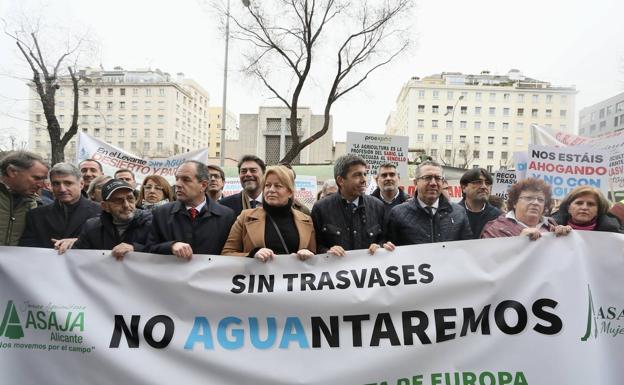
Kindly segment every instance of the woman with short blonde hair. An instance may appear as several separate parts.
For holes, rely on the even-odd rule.
[[[314,228],[311,217],[292,208],[295,186],[292,174],[289,169],[283,166],[273,166],[267,168],[262,182],[263,190],[263,206],[252,209],[243,210],[232,227],[227,241],[222,252],[223,255],[252,257],[264,262],[271,260],[278,254],[295,254],[303,261],[316,253],[316,244]]]

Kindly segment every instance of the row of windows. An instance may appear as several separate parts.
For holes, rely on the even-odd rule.
[[[598,127],[596,124],[591,124],[589,128],[589,133],[584,126],[579,129],[579,135],[590,134],[594,134],[598,129],[603,132],[606,128],[607,120],[599,121]],[[621,130],[620,126],[624,127],[624,114],[614,117],[613,126],[616,130]]]
[[[465,159],[471,155],[472,159],[481,159],[481,151],[477,150],[473,150],[471,153],[469,150],[462,149],[458,149],[458,155],[460,159]],[[503,150],[500,154],[500,160],[506,161],[509,157],[509,152]],[[444,152],[444,158],[450,158],[452,155],[452,149],[445,149]],[[486,159],[493,160],[494,158],[494,151],[486,151]],[[435,159],[438,155],[438,149],[430,149],[430,155]]]
[[[472,124],[472,128],[476,130],[480,130],[482,126],[482,121],[473,121]],[[494,130],[498,128],[496,122],[491,121],[486,123],[489,130]],[[450,120],[445,120],[445,129],[454,129],[454,122]],[[436,129],[440,127],[440,122],[437,120],[431,120],[430,128]],[[525,125],[523,122],[516,122],[516,131],[524,131]],[[417,119],[417,128],[425,128],[425,119]],[[459,129],[468,129],[468,121],[459,121]],[[500,127],[504,131],[508,131],[511,125],[507,122],[503,122]],[[561,124],[558,128],[563,131],[567,130],[567,125]],[[552,124],[544,124],[548,128],[552,128]]]
[[[487,145],[495,145],[495,136],[487,136]],[[509,137],[501,137],[500,145],[509,145]],[[467,136],[463,135],[459,135],[459,141],[462,145],[467,143]],[[453,135],[445,135],[445,143],[449,144],[453,142]],[[481,136],[474,136],[472,142],[472,143],[477,145],[481,143]],[[436,134],[431,134],[430,141],[437,144],[439,136]],[[516,137],[516,145],[522,145],[525,139],[521,137]],[[424,142],[424,134],[417,134],[416,138],[418,142]]]
[[[455,101],[460,99],[464,100],[468,100],[469,97],[476,101],[483,101],[485,96],[483,92],[476,92],[460,91],[462,92],[448,91],[432,90],[418,89],[418,95],[419,99],[425,99],[429,91],[433,100],[439,100],[446,93],[446,99]],[[548,94],[544,95],[536,94],[531,94],[531,99],[532,103],[540,103],[541,97],[544,97],[545,102],[549,104],[553,103],[555,96],[554,94]],[[501,93],[492,92],[486,93],[488,101],[495,102],[501,98]],[[511,102],[512,98],[511,93],[502,93],[502,101]],[[525,93],[518,93],[516,96],[516,102],[525,102]],[[566,104],[568,100],[567,95],[559,95],[560,104]]]
[[[473,108],[473,114],[476,116],[481,116],[482,111],[482,107],[478,106]],[[454,107],[447,104],[446,109],[445,116],[452,115],[454,111]],[[440,113],[440,105],[431,105],[431,113],[436,114]],[[525,108],[516,108],[516,116],[523,117],[525,112]],[[468,115],[468,106],[460,106],[460,115]],[[488,107],[488,116],[496,116],[496,107]],[[511,108],[502,108],[502,116],[511,116]],[[531,117],[535,118],[539,117],[539,109],[531,109]],[[545,118],[551,118],[553,114],[552,109],[545,109]],[[559,110],[559,118],[567,118],[567,110]],[[425,113],[425,105],[418,105],[418,113]]]

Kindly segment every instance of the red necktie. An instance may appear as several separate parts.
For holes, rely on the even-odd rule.
[[[194,221],[196,217],[197,217],[199,212],[198,211],[196,208],[193,207],[188,209],[188,212],[192,222],[193,221]]]

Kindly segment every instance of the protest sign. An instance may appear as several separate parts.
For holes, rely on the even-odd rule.
[[[580,147],[580,146],[562,148],[545,146],[529,145],[527,177],[542,179],[552,187],[552,196],[556,199],[563,199],[574,187],[585,185],[591,186],[601,190],[603,194],[608,195],[608,166],[607,161],[608,157],[605,151]]]
[[[526,178],[526,171],[527,167],[528,153],[523,151],[524,152],[514,152],[513,157],[516,174],[516,178],[518,181]]]
[[[551,132],[546,128],[535,125],[534,130],[542,132],[547,132],[549,136],[555,139],[557,145],[566,146],[582,146],[599,150],[606,151],[608,155],[608,161],[610,184],[611,191],[624,191],[624,131],[612,132],[599,137],[594,138],[575,135],[570,134],[559,131]],[[540,141],[533,144],[545,144]]]
[[[491,194],[498,196],[506,200],[508,199],[508,191],[511,187],[511,186],[517,182],[516,172],[512,171],[501,170],[495,172],[493,176],[493,182]]]
[[[105,175],[113,176],[118,169],[129,169],[134,173],[137,183],[141,183],[146,176],[151,175],[158,175],[163,177],[171,183],[175,182],[175,171],[185,160],[195,160],[206,163],[208,156],[208,149],[202,149],[184,153],[168,158],[145,159],[130,153],[124,150],[93,137],[83,132],[80,132],[77,160],[79,162],[86,159],[94,159],[101,163]]]
[[[5,384],[183,384],[187,385],[290,384],[496,385],[541,384],[619,384],[624,376],[624,320],[621,302],[622,255],[624,235],[580,230],[562,238],[547,233],[538,242],[519,237],[453,242],[400,247],[393,252],[379,250],[372,256],[365,250],[349,252],[346,257],[316,256],[303,263],[294,256],[279,256],[267,264],[248,258],[194,255],[191,261],[182,261],[172,256],[132,253],[119,263],[106,251],[69,250],[63,257],[48,249],[0,247],[0,373]]]
[[[406,181],[409,177],[408,172],[408,154],[409,138],[406,136],[399,136],[383,135],[353,132],[347,132],[347,136],[346,151],[360,156],[367,162],[367,170],[369,174],[376,174],[379,166],[385,163],[390,163],[395,164],[401,179]]]

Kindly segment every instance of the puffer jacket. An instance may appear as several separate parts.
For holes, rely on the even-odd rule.
[[[390,213],[387,224],[388,240],[398,246],[405,245],[463,240],[473,239],[467,215],[464,209],[457,204],[450,202],[441,194],[436,212],[432,217],[422,206],[416,198],[407,201],[393,208]]]
[[[38,206],[36,196],[24,196],[15,208],[14,205],[14,198],[12,194],[4,183],[0,182],[0,246],[14,246],[18,245],[19,240],[26,226],[26,213]]]
[[[617,217],[609,213],[598,216],[596,226],[594,231],[613,232],[618,233],[624,233],[624,228],[620,222]],[[563,225],[567,225],[570,218],[570,214],[559,211],[552,215],[552,217],[558,224]]]

